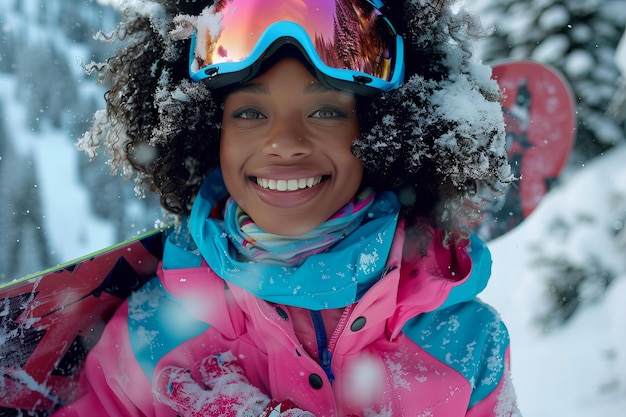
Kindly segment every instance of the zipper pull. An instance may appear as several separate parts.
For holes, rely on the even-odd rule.
[[[325,372],[331,384],[333,383],[334,379],[334,375],[331,368],[331,364],[332,356],[331,352],[327,349],[323,349],[321,352],[320,364],[323,369]]]

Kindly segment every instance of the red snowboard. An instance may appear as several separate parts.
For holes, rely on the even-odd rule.
[[[157,264],[162,256],[163,231],[155,231],[72,262],[52,270],[43,272],[0,287],[0,416],[45,416],[57,406],[76,395],[78,371],[87,352],[99,339],[106,323],[115,310],[132,291],[138,288],[155,275]]]
[[[576,121],[574,103],[568,84],[556,70],[545,65],[529,61],[514,61],[494,66],[493,77],[498,83],[504,94],[502,104],[505,116],[508,156],[514,174],[519,179],[504,190],[504,195],[487,206],[482,222],[474,232],[485,241],[493,240],[519,224],[532,213],[559,175],[566,164],[574,141]]]

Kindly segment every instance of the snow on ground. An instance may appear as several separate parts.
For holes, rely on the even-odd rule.
[[[552,330],[543,330],[535,321],[537,312],[541,310],[545,288],[542,278],[532,266],[531,246],[549,239],[548,222],[558,216],[567,217],[572,213],[590,211],[602,215],[608,215],[607,208],[617,193],[625,197],[624,188],[626,181],[626,146],[621,146],[594,161],[569,179],[560,187],[551,191],[532,215],[518,228],[489,244],[494,260],[492,281],[480,297],[498,309],[510,330],[512,341],[512,371],[522,413],[526,417],[566,416],[571,417],[626,416],[626,270],[609,287],[607,294],[596,303],[581,308],[566,325]],[[623,261],[626,256],[624,244],[621,254],[606,246],[593,248],[598,253],[604,253],[606,264],[614,264],[616,255]],[[581,241],[572,238],[565,250],[581,251]]]

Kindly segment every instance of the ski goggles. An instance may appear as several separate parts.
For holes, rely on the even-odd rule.
[[[404,54],[402,38],[379,10],[383,3],[378,0],[218,0],[212,6],[205,8],[195,21],[195,31],[192,36],[189,61],[190,76],[194,80],[207,82],[212,89],[251,80],[259,70],[264,60],[285,44],[295,45],[314,68],[318,78],[332,88],[343,89],[362,95],[371,95],[396,88],[404,81]]]

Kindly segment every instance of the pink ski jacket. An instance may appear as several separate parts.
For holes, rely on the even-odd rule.
[[[509,375],[509,340],[506,328],[496,313],[475,297],[486,285],[490,273],[491,259],[487,248],[476,238],[452,248],[443,247],[440,233],[434,232],[427,254],[407,259],[404,227],[401,221],[396,230],[384,275],[357,302],[342,309],[314,312],[308,320],[308,310],[268,302],[220,278],[203,261],[199,266],[159,270],[158,276],[132,295],[114,315],[99,342],[89,354],[81,377],[82,395],[77,401],[59,410],[55,416],[176,416],[175,412],[158,403],[152,395],[151,380],[161,368],[172,365],[188,369],[199,382],[198,365],[207,356],[230,351],[236,356],[250,382],[275,400],[289,399],[319,417],[328,416],[505,416],[518,415]]]

